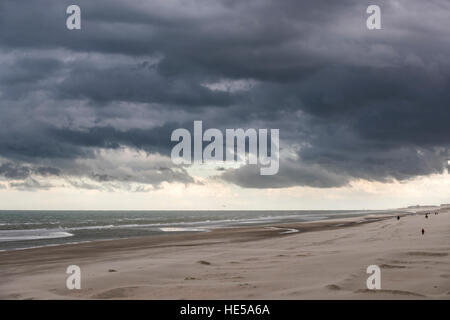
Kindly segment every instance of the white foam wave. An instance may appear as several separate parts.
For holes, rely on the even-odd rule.
[[[42,229],[34,229],[30,230],[8,230],[0,231],[0,241],[3,242],[16,241],[31,240],[50,239],[71,237],[73,234],[67,232],[61,231],[57,231]]]
[[[74,231],[79,230],[90,230],[105,229],[109,229],[114,228],[119,226],[111,225],[99,225],[97,226],[92,226],[78,227],[74,227],[64,228],[64,230]]]
[[[207,231],[207,230],[199,228],[190,228],[172,227],[163,227],[158,229],[162,230],[160,231],[167,232],[188,232],[203,231]]]

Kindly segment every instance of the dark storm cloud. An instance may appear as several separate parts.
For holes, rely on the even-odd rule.
[[[9,183],[9,187],[23,191],[28,191],[43,190],[48,189],[52,187],[52,185],[48,184],[43,184],[36,180],[32,178],[28,178],[21,182],[13,182]]]
[[[155,67],[148,67],[144,61],[143,63],[124,66],[112,66],[107,69],[101,69],[91,65],[75,67],[71,77],[62,82],[57,90],[60,98],[69,99],[89,99],[96,103],[103,103],[113,101],[120,101],[154,103],[161,103],[171,105],[181,105],[186,107],[219,106],[225,106],[231,104],[231,99],[230,94],[222,92],[213,92],[191,78],[182,77],[164,78],[159,74]]]
[[[256,166],[247,165],[239,168],[226,170],[221,176],[216,178],[248,188],[280,188],[296,186],[307,186],[319,188],[340,187],[346,185],[349,180],[349,176],[344,174],[338,174],[330,172],[316,165],[309,166],[290,161],[280,161],[280,170],[278,174],[271,176],[266,176],[260,175],[260,169]]]
[[[32,166],[15,163],[8,162],[0,165],[0,176],[4,176],[5,178],[12,179],[24,179],[28,178],[32,174],[36,174],[42,176],[57,176],[60,174],[60,170],[58,168],[38,166],[33,168]]]
[[[96,127],[85,130],[73,130],[65,128],[55,128],[49,129],[49,135],[56,136],[60,141],[75,147],[107,148],[112,149],[116,149],[123,145],[131,146],[151,152],[167,153],[170,146],[170,133],[176,128],[174,124],[168,124],[163,127],[159,127],[147,130],[141,129],[132,129],[125,131],[120,131],[111,127]]]
[[[26,179],[34,174],[60,176],[66,174],[87,177],[99,183],[128,180],[128,176],[75,165],[77,160],[97,158],[99,149],[118,150],[125,147],[168,156],[170,152],[170,133],[177,127],[191,127],[192,120],[204,120],[208,127],[227,128],[280,128],[283,150],[295,153],[295,160],[282,158],[279,175],[272,177],[259,177],[252,166],[223,171],[222,179],[246,187],[285,187],[299,185],[318,187],[339,187],[356,178],[385,181],[443,172],[449,159],[450,116],[450,40],[448,36],[450,7],[445,0],[421,1],[376,1],[382,8],[382,31],[368,31],[365,26],[366,7],[373,2],[352,0],[332,1],[265,0],[245,1],[85,1],[23,1],[3,0],[0,4],[0,157],[25,166],[1,165],[0,172],[4,177]],[[193,182],[188,174],[168,165],[166,170],[153,169],[141,180],[134,174],[130,180],[156,184],[166,181]],[[68,31],[65,27],[65,10],[69,4],[78,4],[82,10],[82,31]],[[250,81],[252,85],[241,89],[234,81]],[[71,182],[79,186],[92,184],[82,182]],[[29,179],[28,187],[38,186]],[[229,87],[220,85],[223,81],[231,83]]]
[[[5,84],[9,86],[13,86],[24,83],[34,83],[39,80],[44,79],[50,74],[57,70],[61,67],[61,63],[57,60],[49,58],[19,58],[11,64],[5,63],[2,68],[2,72],[0,75],[0,83]]]
[[[17,179],[15,178],[23,179],[28,177],[30,173],[30,171],[28,167],[18,166],[11,163],[5,163],[7,164],[2,164],[0,167],[0,174],[6,177],[6,178],[10,178]]]

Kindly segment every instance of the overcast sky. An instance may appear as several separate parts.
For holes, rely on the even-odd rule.
[[[370,0],[309,1],[289,0],[126,0],[47,0],[33,1],[1,0],[0,8],[0,209],[300,209],[389,208],[422,203],[450,202],[450,183],[447,171],[450,154],[450,4],[447,0]],[[177,128],[192,128],[193,120],[203,120],[203,128],[280,128],[280,172],[273,176],[261,176],[256,166],[225,167],[218,164],[183,166],[174,165],[170,158],[172,131]],[[70,31],[66,28],[66,9],[71,3],[81,6],[82,29]],[[368,30],[366,8],[370,3],[381,6],[382,30]]]

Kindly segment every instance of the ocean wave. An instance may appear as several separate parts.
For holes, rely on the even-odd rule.
[[[32,230],[8,230],[0,231],[0,242],[18,241],[31,240],[50,239],[71,237],[73,234],[67,232],[42,229],[34,229]]]
[[[191,228],[173,227],[163,227],[158,229],[162,230],[160,231],[167,232],[196,232],[200,231],[204,232],[209,231],[204,229],[198,228]]]
[[[155,229],[167,228],[164,230],[170,230],[170,228],[184,228],[184,230],[188,230],[185,226],[192,227],[191,229],[196,231],[198,226],[210,228],[223,227],[228,225],[255,224],[267,222],[274,222],[289,219],[297,219],[306,221],[311,220],[320,220],[324,218],[319,216],[314,217],[309,215],[268,215],[252,218],[238,218],[232,217],[225,219],[209,219],[194,221],[155,222],[151,223],[117,224],[93,225],[85,225],[87,219],[75,225],[69,226],[64,226],[61,222],[59,228],[44,229],[46,225],[51,224],[52,226],[56,222],[42,222],[42,223],[26,222],[21,225],[41,224],[44,228],[40,229],[27,229],[28,232],[33,232],[39,230],[44,230],[47,232],[56,232],[61,231],[69,233],[72,231],[93,230],[112,229],[157,228]],[[20,232],[20,224],[12,224],[6,223],[1,225],[18,227]],[[133,220],[137,221],[140,219],[123,219],[122,221],[129,220],[127,221]],[[8,230],[11,231],[17,230],[16,228]]]
[[[297,233],[300,231],[297,229],[291,228],[277,227],[269,226],[271,227],[266,227],[266,229],[275,230],[286,230],[281,232],[278,234],[284,234]]]
[[[316,221],[335,217],[341,215],[344,217],[349,216],[367,214],[368,212],[360,211],[350,212],[304,211],[302,212],[288,212],[287,214],[282,212],[263,212],[250,216],[243,216],[232,212],[224,214],[215,215],[214,212],[201,214],[201,216],[184,214],[179,216],[170,216],[170,219],[164,219],[160,216],[152,218],[151,216],[145,217],[112,217],[102,216],[101,219],[87,219],[83,218],[78,220],[71,218],[66,220],[55,217],[38,222],[34,219],[20,224],[15,221],[7,221],[3,220],[0,224],[0,241],[32,240],[37,239],[47,239],[73,236],[73,232],[78,237],[86,237],[82,233],[83,230],[90,231],[89,238],[96,237],[96,230],[105,230],[97,233],[103,238],[108,234],[108,230],[111,229],[110,235],[114,238],[119,234],[137,234],[156,231],[169,232],[196,231],[208,231],[216,228],[231,227],[242,225],[261,224],[278,222],[290,220],[295,221]],[[115,232],[119,229],[134,229],[133,233],[129,232]],[[27,229],[29,225],[37,225],[32,229]],[[369,212],[371,215],[375,212]]]
[[[119,226],[117,225],[96,225],[92,226],[74,227],[63,227],[64,230],[74,231],[79,230],[89,230],[106,229],[111,229]]]

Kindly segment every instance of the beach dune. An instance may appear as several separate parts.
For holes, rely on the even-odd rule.
[[[426,219],[423,211],[412,214],[402,213],[399,221],[396,214],[372,217],[371,216],[303,223],[276,224],[215,230],[211,232],[174,235],[97,242],[0,252],[0,298],[5,299],[425,299],[450,299],[450,222],[448,209],[440,209],[438,215],[432,214]],[[81,269],[81,290],[68,290],[66,286],[66,270],[69,265],[78,265]],[[367,275],[366,270],[369,265],[378,265],[381,271],[381,290],[368,290],[366,286]],[[425,234],[420,233],[423,227]]]

